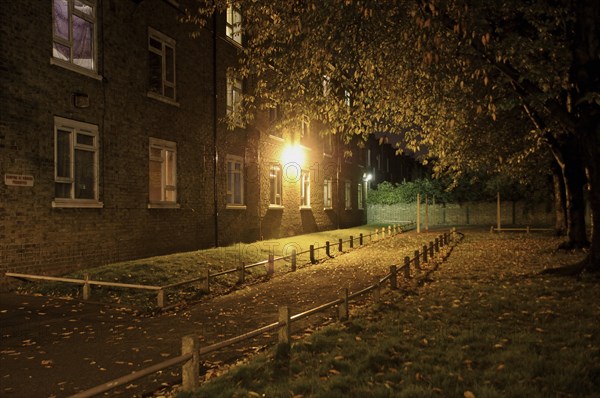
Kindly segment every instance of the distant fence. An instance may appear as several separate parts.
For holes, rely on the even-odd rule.
[[[414,227],[414,222],[405,222],[378,228],[366,235],[361,233],[357,236],[350,236],[345,240],[341,238],[334,242],[327,241],[323,246],[310,245],[309,249],[299,252],[292,250],[290,255],[277,257],[269,254],[268,259],[247,265],[243,263],[236,267],[213,273],[207,268],[201,276],[188,280],[181,281],[166,285],[160,286],[93,280],[86,274],[83,279],[19,273],[7,272],[5,276],[28,281],[40,281],[57,282],[80,285],[82,290],[82,299],[89,300],[92,286],[100,286],[149,291],[156,293],[156,304],[159,309],[167,309],[178,304],[167,305],[165,298],[165,292],[170,289],[180,288],[187,285],[203,282],[202,290],[209,292],[211,281],[220,276],[231,274],[238,274],[239,283],[244,283],[247,270],[259,266],[265,266],[268,274],[273,274],[275,270],[275,263],[281,261],[289,261],[291,265],[291,272],[296,270],[298,256],[307,255],[311,264],[318,262],[321,252],[325,251],[325,258],[332,257],[335,251],[342,252],[346,244],[349,249],[362,246],[368,242],[375,241],[401,233]]]
[[[427,207],[423,202],[420,207],[420,219],[423,226],[427,221],[429,226],[460,225],[479,225],[486,226],[497,225],[497,202],[470,202],[458,204],[454,203],[441,204],[434,203],[430,197]],[[552,205],[542,203],[534,204],[521,201],[502,201],[500,207],[500,220],[502,225],[553,226],[555,221],[555,213]],[[369,223],[388,223],[416,221],[417,203],[384,205],[368,205],[367,212]]]
[[[182,391],[192,391],[199,387],[200,365],[201,356],[226,348],[234,344],[277,330],[279,342],[289,347],[291,340],[291,327],[292,323],[337,306],[339,319],[349,319],[349,301],[371,292],[374,301],[379,301],[381,288],[385,283],[389,282],[390,289],[394,290],[398,288],[398,274],[407,280],[423,271],[421,266],[432,262],[437,258],[444,260],[449,256],[453,248],[451,243],[457,242],[462,238],[462,234],[453,230],[449,233],[444,233],[414,252],[414,257],[405,256],[402,265],[391,265],[389,273],[382,277],[374,276],[373,284],[359,291],[350,294],[347,288],[340,290],[340,298],[291,316],[288,306],[280,306],[278,312],[278,321],[235,337],[204,347],[200,347],[198,336],[190,335],[182,337],[182,351],[181,355],[110,381],[74,395],[70,398],[85,398],[95,396],[176,365],[182,364]]]

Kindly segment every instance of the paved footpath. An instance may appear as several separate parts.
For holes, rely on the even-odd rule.
[[[405,255],[412,255],[415,250],[441,233],[416,235],[412,233],[403,234],[374,243],[314,266],[302,268],[296,272],[278,275],[263,283],[251,284],[229,294],[204,300],[193,306],[177,311],[171,311],[152,317],[137,316],[128,311],[103,305],[63,299],[37,296],[22,296],[8,293],[0,294],[0,396],[32,398],[41,397],[63,397],[98,385],[180,354],[181,337],[188,334],[199,334],[202,344],[211,344],[256,328],[277,320],[277,305],[289,305],[294,314],[337,298],[339,289],[348,286],[351,292],[370,285],[373,275],[384,275],[392,264],[399,264]],[[110,395],[141,396],[160,387],[162,383],[171,384],[179,378],[179,368],[174,368],[112,391]],[[208,362],[229,361],[257,350],[266,340],[258,339],[208,358]],[[332,312],[322,316],[331,316]]]

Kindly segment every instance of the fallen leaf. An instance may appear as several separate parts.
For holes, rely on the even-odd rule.
[[[472,392],[467,390],[468,391],[465,391],[463,395],[464,395],[464,398],[475,398],[475,396]]]

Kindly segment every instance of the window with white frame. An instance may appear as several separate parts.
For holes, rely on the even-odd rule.
[[[327,209],[331,209],[333,206],[332,200],[333,194],[332,190],[333,188],[332,179],[330,178],[326,178],[325,177],[323,186],[324,202],[324,208]]]
[[[310,120],[308,116],[303,114],[301,117],[301,124],[300,128],[301,134],[301,139],[305,140],[309,138],[310,134]]]
[[[232,40],[240,45],[242,44],[242,15],[239,7],[232,4],[229,4],[226,11],[226,36]]]
[[[52,11],[53,24],[53,62],[67,67],[72,66],[78,69],[97,72],[96,49],[97,36],[96,29],[96,1],[92,0],[52,0],[53,12]]]
[[[148,62],[149,88],[148,95],[160,99],[176,100],[176,42],[171,38],[152,28],[148,28],[148,45],[149,55]]]
[[[346,183],[345,181],[345,209],[348,210],[352,209],[351,190],[351,184],[348,180]]]
[[[227,166],[227,205],[232,207],[244,205],[244,167],[243,158],[236,156],[228,155],[226,160]]]
[[[240,108],[241,100],[243,92],[243,87],[242,80],[234,77],[228,76],[227,79],[227,115],[234,118],[238,122],[235,124],[241,124],[241,121],[239,121],[240,113]]]
[[[270,170],[269,178],[270,186],[270,206],[282,206],[282,171],[280,165],[271,165]]]
[[[344,90],[344,102],[346,106],[350,107],[352,103],[352,101],[351,92],[348,90]]]
[[[361,210],[364,209],[363,196],[363,186],[360,182],[357,186],[357,208]]]
[[[310,171],[304,170],[302,170],[301,175],[301,207],[310,207]]]
[[[177,197],[176,153],[177,151],[175,142],[167,141],[150,137],[149,148],[149,199],[150,205],[154,204],[161,205],[176,205]]]
[[[54,117],[55,163],[55,199],[52,206],[59,207],[102,207],[98,200],[99,196],[98,187],[99,138],[98,126],[58,117]]]

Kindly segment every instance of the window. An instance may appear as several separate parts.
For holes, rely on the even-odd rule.
[[[269,177],[270,185],[270,205],[276,207],[282,206],[282,171],[280,165],[272,165],[270,168],[270,173]]]
[[[227,8],[226,15],[226,36],[231,39],[235,42],[240,45],[242,44],[242,16],[239,7],[229,4]]]
[[[323,90],[323,96],[326,97],[328,96],[331,90],[331,79],[328,75],[324,75],[323,78],[322,82]]]
[[[227,205],[231,207],[240,206],[244,206],[244,169],[243,160],[241,157],[233,156],[227,156]]]
[[[345,182],[345,209],[348,210],[352,209],[351,196],[351,183],[349,182]]]
[[[236,125],[241,125],[240,114],[240,109],[241,99],[243,91],[242,84],[242,80],[237,78],[231,77],[227,77],[227,115],[232,118],[236,121]]]
[[[301,207],[310,207],[310,172],[305,170],[302,170],[301,175]]]
[[[302,115],[301,118],[301,130],[300,128],[301,134],[301,138],[305,140],[309,138],[310,134],[310,120],[308,116],[306,115]]]
[[[323,187],[324,191],[324,208],[326,209],[330,209],[333,207],[332,204],[332,186],[333,188],[332,179],[330,178],[325,178]]]
[[[154,207],[151,205],[163,206],[167,205],[169,207],[176,206],[177,195],[176,176],[176,143],[158,139],[150,138],[149,151],[149,207]]]
[[[53,55],[52,62],[59,65],[85,72],[97,74],[96,49],[96,2],[91,0],[53,0]]]
[[[55,199],[52,207],[102,207],[102,203],[98,202],[98,166],[99,138],[97,126],[58,117],[54,118],[55,161]]]
[[[347,90],[344,90],[344,102],[347,107],[350,107],[352,103],[351,92]]]
[[[364,210],[363,195],[363,187],[361,183],[359,183],[357,187],[357,208],[362,210],[363,208]]]
[[[165,99],[172,101],[176,101],[176,72],[175,68],[176,57],[175,50],[176,42],[167,36],[151,28],[148,28],[148,39],[149,59],[148,63],[149,83],[149,90],[148,95],[161,100]]]

